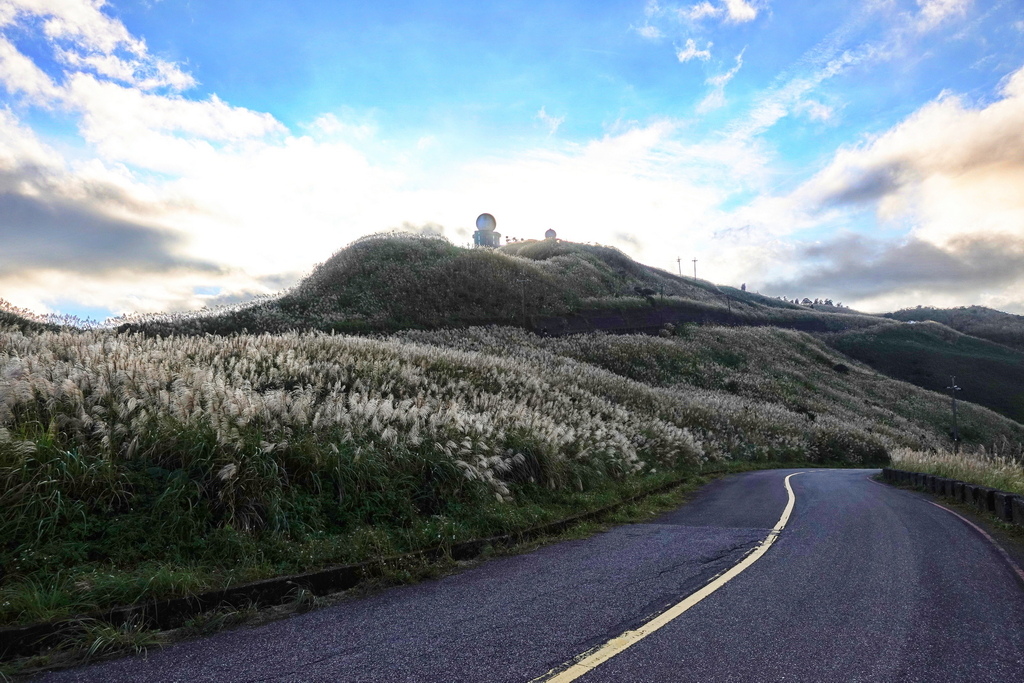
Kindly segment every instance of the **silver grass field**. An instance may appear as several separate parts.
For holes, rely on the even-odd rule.
[[[948,401],[942,396],[880,375],[841,356],[810,335],[778,328],[683,327],[668,337],[589,335],[547,339],[506,327],[404,332],[390,336],[356,337],[319,332],[158,337],[107,330],[0,333],[0,531],[4,580],[0,588],[0,622],[23,623],[145,598],[183,594],[230,583],[514,530],[637,490],[637,486],[729,463],[875,465],[939,452],[948,442]],[[987,409],[964,403],[961,418],[975,450],[996,449],[1017,472],[1024,427]]]

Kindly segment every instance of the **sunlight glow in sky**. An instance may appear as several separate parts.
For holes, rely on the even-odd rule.
[[[773,0],[436,2],[432,0],[324,3],[296,0],[0,0],[0,298],[35,311],[92,315],[193,309],[279,291],[359,236],[394,229],[440,231],[456,244],[468,244],[476,215],[490,211],[506,237],[539,238],[551,227],[564,239],[613,245],[645,263],[671,271],[697,257],[700,277],[773,295],[831,298],[865,311],[885,311],[918,304],[945,306],[978,304],[1024,314],[1024,5],[1018,0],[830,0],[806,4]]]

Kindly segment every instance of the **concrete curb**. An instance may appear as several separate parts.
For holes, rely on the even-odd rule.
[[[467,541],[447,546],[435,547],[351,565],[336,566],[316,571],[272,578],[190,596],[160,600],[113,608],[106,611],[43,623],[0,628],[0,661],[37,654],[82,630],[83,624],[97,621],[117,626],[127,623],[137,623],[149,628],[167,630],[183,626],[188,619],[211,609],[255,606],[267,607],[285,604],[301,590],[320,595],[347,590],[366,580],[382,576],[390,569],[425,560],[434,560],[447,556],[455,560],[469,560],[477,557],[488,547],[505,547],[562,531],[574,525],[602,517],[624,506],[676,487],[695,477],[731,473],[731,469],[689,473],[681,478],[599,509],[505,535]]]
[[[905,471],[891,468],[882,468],[882,477],[886,482],[918,488],[935,495],[951,498],[957,502],[972,506],[980,512],[993,514],[1001,520],[1024,527],[1024,496],[964,482],[922,473]]]

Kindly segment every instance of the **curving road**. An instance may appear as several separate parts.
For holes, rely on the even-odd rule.
[[[955,517],[916,494],[870,482],[871,470],[811,470],[790,478],[795,500],[791,518],[767,552],[738,576],[658,630],[575,679],[582,683],[682,681],[1006,681],[1024,679],[1024,587],[987,541]],[[620,527],[585,540],[564,542],[521,556],[497,559],[440,580],[399,588],[252,629],[237,630],[155,651],[146,659],[129,658],[44,676],[45,681],[503,681],[522,683],[544,677],[581,654],[637,628],[742,560],[778,523],[789,498],[783,480],[797,470],[773,470],[734,475],[707,486],[687,505],[648,523]]]

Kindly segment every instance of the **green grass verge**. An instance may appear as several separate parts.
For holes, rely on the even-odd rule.
[[[580,521],[558,531],[530,536],[517,542],[485,546],[478,557],[467,561],[454,561],[447,555],[425,560],[422,556],[389,557],[382,572],[352,589],[330,595],[315,595],[300,588],[286,604],[269,606],[221,607],[193,616],[182,627],[169,631],[156,631],[134,621],[116,627],[93,619],[86,619],[69,629],[63,641],[45,653],[0,664],[0,681],[121,656],[145,654],[147,650],[241,626],[251,627],[299,613],[370,595],[390,587],[434,579],[475,566],[492,558],[519,554],[561,541],[586,538],[618,525],[644,522],[677,508],[687,502],[695,492],[716,479],[736,473],[767,469],[809,469],[830,466],[826,464],[733,462],[716,465],[714,473],[697,471],[668,473],[574,498],[576,503],[585,503],[588,507],[581,509],[567,502],[549,507],[537,518],[541,524],[596,510],[605,510],[602,514]],[[507,529],[513,536],[525,528]]]
[[[121,513],[115,520],[83,511],[84,519],[71,522],[65,535],[55,532],[50,541],[26,558],[18,557],[11,568],[23,574],[29,561],[34,571],[26,577],[5,582],[0,589],[0,609],[5,625],[38,623],[156,599],[185,596],[261,579],[386,558],[435,547],[446,548],[459,543],[506,534],[515,534],[541,525],[602,508],[692,475],[687,471],[673,471],[622,481],[609,481],[586,491],[552,491],[539,487],[523,487],[515,503],[486,502],[479,505],[453,505],[435,515],[351,528],[337,527],[299,536],[221,528],[209,531],[194,543],[176,536],[176,528],[165,529],[148,511]],[[108,533],[75,534],[81,528],[108,528]],[[729,471],[740,471],[752,465],[743,463],[728,465]],[[88,559],[90,555],[109,557],[106,561]]]

